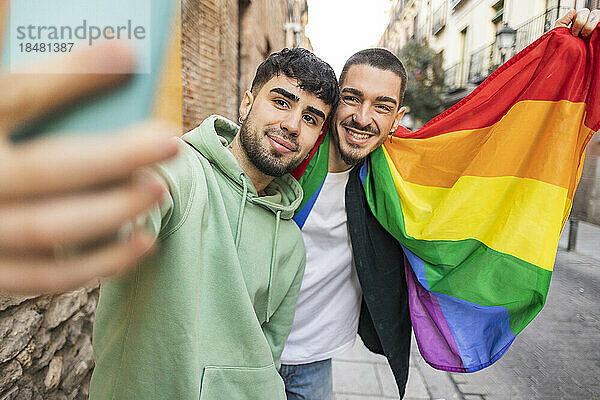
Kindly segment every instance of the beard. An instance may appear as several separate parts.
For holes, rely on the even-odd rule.
[[[294,170],[303,160],[296,156],[286,161],[286,154],[280,153],[274,149],[265,146],[262,138],[268,134],[272,134],[283,138],[295,145],[297,149],[296,154],[301,154],[301,148],[295,136],[287,134],[283,131],[276,128],[265,128],[261,133],[254,125],[250,113],[242,125],[240,131],[240,140],[241,146],[250,162],[262,173],[268,176],[275,177],[280,177]]]
[[[336,131],[334,136],[335,140],[335,144],[342,160],[345,164],[354,166],[360,164],[369,154],[380,146],[384,142],[386,137],[384,136],[379,140],[373,148],[369,150],[359,144],[348,142],[344,143],[348,148],[342,148],[340,136],[341,134],[334,125]],[[351,119],[350,121],[340,123],[341,127],[346,127],[376,135],[381,134],[378,128],[370,125],[362,126]]]

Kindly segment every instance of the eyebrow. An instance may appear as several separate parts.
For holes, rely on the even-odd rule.
[[[307,110],[318,116],[323,119],[325,119],[325,114],[320,110],[316,108],[311,106],[307,106]]]
[[[281,95],[294,102],[298,102],[300,100],[299,97],[288,91],[282,88],[277,87],[270,90],[271,93],[277,93]]]
[[[395,104],[393,105],[397,105],[397,101],[394,98],[386,96],[378,96],[376,99],[376,101],[389,102]]]
[[[375,101],[388,102],[396,105],[398,104],[397,100],[391,97],[387,96],[378,96]],[[363,92],[357,89],[353,88],[344,88],[342,91],[343,94],[345,92],[353,94],[357,96],[364,96]]]
[[[282,88],[277,87],[272,89],[271,88],[270,92],[275,93],[277,93],[285,97],[294,102],[299,102],[299,97],[288,91]],[[325,119],[325,113],[318,109],[312,106],[307,106],[307,110],[312,113],[323,119]]]
[[[342,88],[342,93],[347,92],[358,96],[362,96],[364,95],[363,92],[357,89],[353,88],[344,88],[343,90]]]

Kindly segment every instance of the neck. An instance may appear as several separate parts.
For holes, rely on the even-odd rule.
[[[266,187],[274,178],[261,172],[251,163],[241,145],[238,134],[227,148],[237,160],[245,174],[249,177],[259,196],[263,196]]]
[[[332,172],[335,173],[347,171],[353,167],[353,165],[349,165],[344,162],[339,151],[339,148],[333,138],[333,135],[330,136],[329,149],[328,172]]]

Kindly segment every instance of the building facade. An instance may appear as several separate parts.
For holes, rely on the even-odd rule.
[[[553,28],[554,22],[572,8],[600,8],[600,0],[402,0],[394,0],[390,13],[390,21],[378,44],[397,53],[409,40],[414,39],[425,43],[442,55],[448,107],[463,98],[505,61],[534,41],[544,33]],[[500,51],[496,38],[499,31],[504,25],[517,31],[514,47]]]

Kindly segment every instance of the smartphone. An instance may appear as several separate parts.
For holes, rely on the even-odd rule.
[[[2,39],[1,65],[4,72],[21,73],[20,66],[27,64],[34,66],[33,73],[44,74],[44,60],[54,57],[59,57],[87,46],[93,46],[104,40],[124,40],[133,46],[136,56],[136,66],[128,82],[99,96],[87,98],[21,128],[12,135],[13,140],[20,141],[34,136],[61,133],[93,133],[117,130],[131,124],[150,118],[164,119],[181,126],[182,116],[181,54],[180,47],[180,0],[9,0],[4,17],[4,32]],[[112,73],[109,65],[103,73]]]

